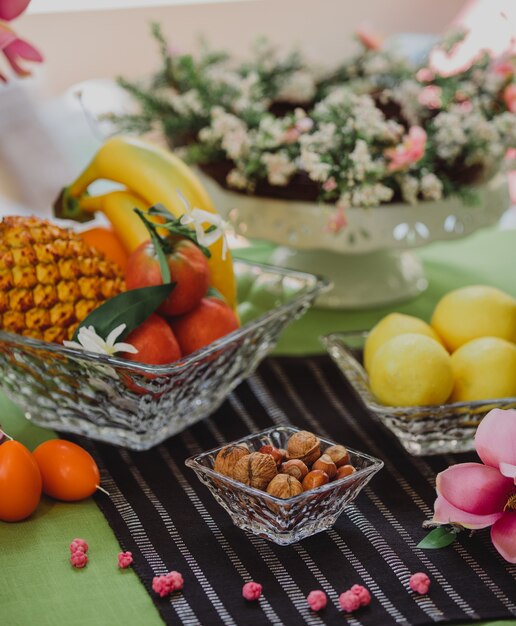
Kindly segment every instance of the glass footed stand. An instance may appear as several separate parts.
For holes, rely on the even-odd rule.
[[[316,306],[339,309],[361,309],[391,304],[410,299],[425,290],[428,284],[421,262],[411,250],[437,240],[453,240],[469,235],[479,229],[496,223],[510,204],[506,176],[501,174],[477,189],[479,201],[475,206],[467,206],[457,197],[436,201],[424,201],[414,206],[403,203],[395,203],[369,209],[355,208],[347,211],[348,225],[337,234],[327,231],[327,224],[336,209],[322,204],[260,197],[237,193],[223,188],[215,181],[199,171],[199,176],[217,207],[233,225],[238,234],[254,239],[263,239],[279,245],[270,260],[275,265],[324,275],[334,283],[333,289],[318,298]]]

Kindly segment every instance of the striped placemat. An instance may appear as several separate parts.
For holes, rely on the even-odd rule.
[[[297,358],[268,358],[252,378],[240,385],[215,415],[148,452],[133,452],[79,438],[79,442],[90,450],[101,467],[102,483],[112,497],[97,496],[97,501],[123,547],[134,552],[134,568],[149,591],[166,623],[246,625],[349,624],[353,626],[417,625],[444,622],[516,617],[516,567],[506,563],[492,547],[487,530],[470,537],[464,532],[452,546],[442,550],[424,551],[415,547],[426,532],[420,524],[432,514],[435,474],[452,462],[471,460],[474,456],[411,458],[385,429],[370,417],[329,357]],[[184,466],[184,458],[275,424],[294,424],[384,459],[386,465],[331,529],[287,548],[239,531],[191,470]],[[373,598],[370,606],[346,617],[339,608],[338,595],[355,583],[367,586]],[[182,572],[185,582],[183,592],[161,600],[151,589],[152,578],[173,569]],[[411,573],[425,571],[433,581],[428,596],[418,596],[409,591],[408,583]],[[313,589],[323,589],[329,597],[328,607],[317,615],[308,608],[305,597]],[[262,583],[265,592],[258,603],[247,603],[241,596],[242,585],[250,579]]]

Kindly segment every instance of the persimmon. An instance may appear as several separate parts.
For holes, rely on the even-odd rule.
[[[101,252],[109,259],[119,265],[121,269],[125,271],[129,255],[123,246],[119,238],[114,231],[108,228],[100,227],[95,227],[79,233],[82,239],[91,247]]]
[[[8,522],[14,522],[22,520],[30,516],[37,507],[40,500],[42,488],[42,479],[38,465],[30,451],[22,444],[11,439],[0,446],[0,520]]]

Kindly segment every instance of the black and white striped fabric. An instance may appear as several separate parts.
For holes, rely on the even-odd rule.
[[[354,396],[339,371],[328,357],[298,358],[286,357],[266,359],[254,376],[240,386],[216,414],[152,450],[138,453],[80,439],[96,458],[102,471],[102,483],[112,498],[98,497],[98,502],[123,548],[133,552],[135,569],[167,624],[286,625],[348,624],[358,626],[418,625],[443,622],[516,617],[516,567],[505,562],[492,547],[488,531],[480,531],[472,538],[464,533],[450,548],[425,552],[415,547],[427,531],[421,528],[422,521],[431,517],[436,473],[451,463],[468,460],[474,456],[414,458],[406,454],[394,438],[373,419]],[[384,459],[385,467],[338,520],[334,528],[289,547],[280,547],[235,528],[229,517],[184,463],[186,457],[275,424],[294,424]],[[356,582],[366,586],[372,594],[372,604],[349,616],[341,612],[337,596]],[[184,574],[184,591],[162,600],[151,590],[152,577],[174,569]],[[424,570],[433,581],[428,596],[417,596],[408,589],[410,574]],[[328,606],[318,614],[310,611],[305,598],[312,589],[323,589],[328,595]],[[241,595],[242,585],[250,579],[262,583],[264,592],[258,604],[245,601]]]

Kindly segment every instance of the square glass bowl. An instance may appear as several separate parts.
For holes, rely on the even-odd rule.
[[[281,426],[270,428],[185,460],[185,464],[195,471],[200,481],[206,485],[216,500],[228,513],[236,526],[280,545],[288,545],[332,527],[346,505],[354,501],[360,491],[383,466],[383,461],[358,451],[348,448],[351,464],[358,470],[351,475],[288,499],[282,499],[246,485],[214,471],[215,458],[220,450],[227,445],[246,443],[251,452],[257,451],[264,445],[272,445],[278,448],[286,448],[288,439],[301,429]],[[338,442],[319,437],[321,442],[321,451]]]
[[[99,355],[0,331],[0,386],[9,398],[21,406],[29,420],[43,427],[74,433],[137,450],[148,449],[211,414],[243,379],[250,375],[274,345],[287,325],[304,313],[318,296],[329,287],[329,282],[311,274],[280,269],[260,264],[235,261],[235,272],[249,272],[257,277],[284,280],[293,295],[288,300],[206,347],[169,365],[152,366],[130,362],[120,358]]]
[[[368,376],[362,365],[363,348],[368,332],[354,332],[332,333],[321,338],[329,353],[367,409],[385,426],[393,432],[407,451],[416,456],[474,451],[474,436],[478,425],[487,412],[494,408],[516,408],[516,397],[465,402],[456,402],[439,405],[396,407],[379,404],[369,388]]]

